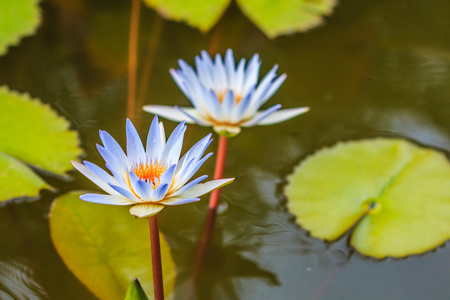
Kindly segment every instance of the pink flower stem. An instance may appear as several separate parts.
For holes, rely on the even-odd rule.
[[[161,253],[160,248],[160,240],[159,233],[158,218],[157,213],[149,218],[150,239],[151,245],[152,266],[153,274],[154,300],[164,300],[164,293],[162,273]]]
[[[204,257],[211,238],[212,233],[214,228],[215,220],[217,213],[217,208],[219,204],[220,194],[220,188],[212,192],[210,196],[209,206],[206,220],[200,243],[197,255],[196,263],[194,267],[194,281],[198,278],[199,273],[203,264]],[[228,139],[223,136],[219,136],[217,157],[216,162],[214,175],[214,179],[222,179],[226,160],[226,156]]]

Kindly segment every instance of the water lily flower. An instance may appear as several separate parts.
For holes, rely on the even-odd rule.
[[[197,143],[179,160],[186,126],[184,122],[180,123],[166,141],[163,125],[158,123],[158,116],[155,116],[150,128],[145,149],[137,132],[131,121],[127,120],[126,128],[127,142],[127,155],[107,131],[100,131],[100,136],[103,146],[97,145],[98,150],[105,161],[107,167],[112,175],[96,165],[87,161],[80,163],[72,161],[74,167],[108,194],[85,194],[80,197],[82,200],[95,203],[115,205],[131,205],[130,212],[133,216],[142,217],[151,216],[159,212],[167,205],[175,205],[184,204],[200,200],[199,196],[230,183],[234,178],[228,179],[214,180],[204,183],[199,183],[208,177],[204,175],[188,182],[201,166],[213,153],[206,154],[202,159],[203,154],[211,141],[211,133]]]
[[[245,59],[241,59],[236,68],[232,50],[228,49],[223,61],[220,54],[216,54],[214,62],[205,50],[195,58],[196,71],[183,60],[179,60],[180,69],[171,69],[170,73],[178,86],[191,102],[194,107],[174,107],[159,105],[150,105],[144,106],[144,110],[174,121],[180,121],[184,120],[188,123],[195,123],[202,126],[212,126],[217,133],[228,137],[235,136],[241,131],[241,127],[249,127],[257,125],[269,125],[285,121],[308,111],[308,107],[303,107],[280,110],[281,105],[277,104],[263,111],[258,111],[278,89],[286,78],[285,74],[278,77],[276,73],[278,66],[274,66],[258,84],[259,71],[261,62],[257,53],[252,57],[246,67]]]

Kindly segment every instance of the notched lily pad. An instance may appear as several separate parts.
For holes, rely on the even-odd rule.
[[[190,25],[199,29],[204,32],[209,30],[213,26],[214,26],[230,3],[230,0],[143,0],[150,7],[158,11],[160,15],[168,19],[180,22],[183,21]]]
[[[37,0],[0,0],[0,56],[6,53],[9,46],[15,45],[24,37],[34,33],[40,22],[40,14]]]
[[[70,161],[76,159],[82,152],[78,145],[79,144],[77,133],[69,130],[69,122],[55,113],[48,105],[43,104],[36,99],[32,99],[27,95],[8,90],[6,87],[0,87],[0,129],[0,151],[8,154],[20,160],[28,163],[38,168],[57,174],[62,174],[72,168]]]
[[[237,0],[237,3],[247,17],[259,27],[268,37],[273,38],[277,36],[297,32],[302,32],[322,24],[324,16],[331,14],[336,3],[336,0],[280,0],[276,1],[264,0]]]
[[[1,203],[14,198],[32,198],[36,197],[41,189],[49,187],[44,181],[25,165],[11,156],[0,152],[0,203]]]
[[[350,242],[357,250],[368,256],[383,258],[388,256],[399,257],[423,253],[445,243],[450,237],[450,164],[444,154],[434,150],[421,147],[400,139],[373,139],[340,143],[330,148],[319,151],[302,162],[288,178],[288,184],[285,190],[290,211],[297,216],[297,222],[315,237],[331,241],[338,238],[355,225]]]
[[[128,289],[130,281],[134,278],[139,278],[143,288],[149,295],[153,295],[151,259],[148,225],[148,219],[136,219],[132,217],[126,207],[87,203],[78,198],[84,192],[72,192],[56,199],[50,213],[50,231],[53,244],[66,265],[98,298],[111,300],[124,298]],[[175,269],[169,247],[161,236],[161,254],[162,258],[165,292],[166,296],[172,295],[175,275]]]

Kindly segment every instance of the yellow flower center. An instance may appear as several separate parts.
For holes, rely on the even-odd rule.
[[[162,174],[166,171],[167,167],[165,164],[159,162],[153,163],[155,164],[150,164],[146,162],[147,163],[140,163],[138,164],[131,170],[140,180],[151,181],[155,184],[157,183],[157,179],[159,179]]]

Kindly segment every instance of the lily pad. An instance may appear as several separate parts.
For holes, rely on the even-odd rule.
[[[82,152],[78,145],[79,141],[76,132],[68,130],[70,123],[66,120],[59,116],[47,105],[43,104],[36,99],[31,99],[28,95],[15,92],[9,90],[5,87],[0,87],[0,129],[0,151],[8,154],[20,160],[39,168],[58,174],[62,174],[72,168],[70,161],[76,159]]]
[[[180,22],[183,21],[190,25],[199,29],[204,32],[209,30],[213,26],[214,26],[230,3],[230,0],[144,0],[145,3],[152,8],[156,9],[160,15],[168,19]]]
[[[0,0],[0,55],[6,54],[8,46],[9,46],[18,44],[19,40],[24,37],[33,34],[40,22],[40,14],[37,0]]]
[[[33,197],[37,195],[41,189],[48,188],[48,185],[38,176],[35,173],[22,163],[14,158],[6,154],[0,152],[0,202],[14,198]]]
[[[297,218],[298,223],[315,237],[331,241],[336,239],[355,226],[350,242],[357,250],[368,256],[383,258],[388,256],[399,257],[423,253],[445,243],[450,237],[450,164],[444,154],[435,150],[420,147],[410,142],[398,139],[377,138],[373,139],[340,143],[330,148],[319,151],[302,162],[289,177],[285,192],[288,199],[288,207]]]
[[[331,14],[336,3],[336,0],[281,0],[277,1],[267,0],[237,0],[237,3],[245,15],[261,29],[268,37],[273,38],[277,36],[297,32],[302,32],[322,24],[324,16]]]
[[[129,213],[127,208],[88,203],[78,199],[84,192],[72,192],[56,199],[50,213],[50,231],[53,244],[66,265],[98,298],[111,300],[118,299],[124,299],[130,282],[134,278],[139,278],[142,285],[148,295],[153,295],[151,257],[148,226],[148,219],[135,219]],[[172,294],[175,275],[175,268],[168,245],[161,236],[161,253],[166,297]]]

